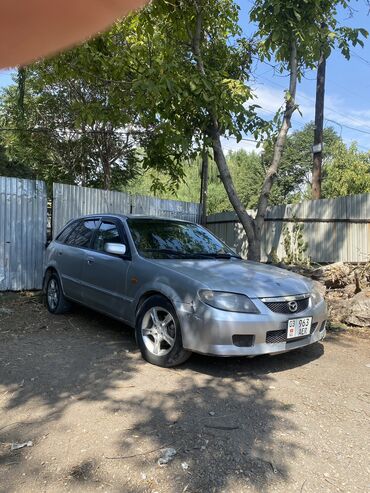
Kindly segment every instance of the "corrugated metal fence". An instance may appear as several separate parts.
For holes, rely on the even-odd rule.
[[[43,263],[47,229],[47,196],[45,183],[41,181],[27,180],[14,178],[0,177],[0,291],[13,290],[38,289],[42,288]],[[52,222],[53,236],[71,219],[85,214],[102,213],[106,212],[127,214],[132,213],[181,218],[198,222],[200,211],[199,204],[159,199],[152,197],[134,196],[124,193],[59,184],[53,184],[53,201]]]
[[[265,222],[263,237],[262,260],[268,260],[273,250],[281,260],[286,254],[284,245],[287,238],[286,230],[292,232],[298,225],[307,244],[306,256],[317,262],[332,262],[336,261],[361,262],[370,258],[370,194],[359,195],[327,200],[308,201],[293,205],[276,206],[269,210]],[[47,224],[47,198],[45,182],[12,178],[0,177],[0,291],[9,290],[36,289],[41,288],[43,269],[43,258]],[[69,219],[89,213],[108,212],[146,214],[157,216],[174,217],[195,221],[199,221],[200,209],[199,204],[165,200],[142,196],[131,196],[126,193],[115,192],[58,184],[53,185],[53,233],[57,233]],[[208,217],[208,228],[245,256],[248,246],[244,232],[234,213],[223,213]]]
[[[171,217],[195,222],[199,222],[200,218],[200,204],[195,203],[161,199],[147,196],[136,195],[131,197],[132,201],[132,207],[131,214],[147,214],[155,216],[167,217]]]
[[[110,191],[55,183],[53,186],[53,209],[52,220],[53,237],[55,237],[62,227],[71,219],[87,214],[103,213],[142,214],[164,217],[171,217],[198,222],[200,213],[200,205],[195,203],[159,199],[155,197],[136,195],[137,196],[122,192]]]
[[[293,229],[300,229],[303,242],[307,244],[306,256],[317,262],[333,262],[337,261],[358,262],[364,262],[370,258],[370,194],[362,194],[332,199],[326,199],[310,201],[305,201],[299,204],[275,206],[269,209],[264,226],[262,246],[262,261],[270,260],[273,251],[282,260],[286,254],[284,244],[287,240],[287,228],[293,238]],[[248,244],[244,231],[237,219],[236,214],[232,212],[212,215],[208,217],[207,227],[231,246],[235,248],[241,255],[246,256]]]
[[[43,256],[46,239],[47,209],[46,188],[44,182],[40,181],[26,180],[14,178],[0,177],[0,291],[10,290],[37,289],[41,288],[43,271]]]
[[[72,219],[86,214],[103,213],[115,213],[130,214],[130,198],[129,194],[119,192],[68,185],[57,183],[53,183],[53,202],[52,223],[53,237],[55,237],[65,224]]]

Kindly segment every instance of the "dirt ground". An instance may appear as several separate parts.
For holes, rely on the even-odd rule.
[[[36,295],[2,294],[0,298],[0,492],[83,492],[98,491],[131,493],[286,492],[370,492],[369,400],[370,396],[370,339],[332,332],[323,343],[282,355],[271,357],[220,359],[195,355],[180,368],[168,370],[152,366],[141,359],[131,331],[120,324],[83,308],[77,308],[67,316],[51,316],[40,303]],[[160,467],[157,462],[167,447],[175,448],[177,452],[172,462]],[[11,451],[11,443],[30,441],[33,446]]]

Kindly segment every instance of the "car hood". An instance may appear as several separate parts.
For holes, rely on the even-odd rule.
[[[219,259],[215,260],[203,260],[151,259],[151,262],[160,267],[166,268],[199,282],[199,288],[204,288],[242,293],[252,298],[285,296],[301,294],[310,292],[312,288],[312,284],[310,280],[302,276],[286,270],[260,263],[248,261],[230,259],[224,260]]]

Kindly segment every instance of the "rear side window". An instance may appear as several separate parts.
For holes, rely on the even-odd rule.
[[[99,229],[96,234],[92,247],[95,250],[103,252],[105,243],[122,243],[119,232],[116,225],[112,223],[106,221],[102,221]]]
[[[68,245],[80,247],[89,247],[91,238],[94,231],[98,226],[101,220],[93,220],[84,220],[78,223],[77,227],[75,227],[68,237],[65,243]]]
[[[65,242],[69,235],[71,233],[78,223],[75,221],[74,221],[66,227],[65,228],[61,233],[57,236],[56,241],[63,243],[65,243]]]

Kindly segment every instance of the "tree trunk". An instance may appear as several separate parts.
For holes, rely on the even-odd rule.
[[[236,191],[222,148],[220,134],[218,126],[218,122],[216,117],[209,109],[211,123],[207,133],[211,139],[215,162],[219,170],[220,176],[230,201],[246,233],[248,241],[248,259],[258,261],[261,257],[257,253],[258,248],[255,244],[255,237],[253,219],[246,211]],[[195,21],[195,28],[192,41],[192,50],[197,66],[199,72],[202,76],[206,75],[201,51],[202,31],[202,6],[200,0],[195,0],[197,15]]]
[[[323,146],[323,135],[324,113],[325,78],[326,68],[326,60],[325,55],[321,51],[318,67],[316,89],[315,116],[314,144],[313,151],[312,189],[312,199],[321,199],[321,182],[322,168]]]
[[[258,247],[255,243],[255,231],[253,218],[247,213],[236,191],[223,151],[221,143],[220,134],[216,126],[212,131],[211,135],[213,152],[214,152],[214,158],[220,174],[221,181],[222,181],[229,199],[246,233],[248,241],[248,251],[247,258],[250,260],[260,261],[260,254],[257,254]]]
[[[209,163],[208,150],[205,145],[203,152],[202,158],[201,179],[201,192],[200,196],[201,210],[201,223],[206,226],[207,218],[208,193],[208,175]]]
[[[104,173],[103,180],[103,188],[106,190],[110,190],[111,188],[111,165],[109,159],[104,159],[103,163],[103,175]]]
[[[267,171],[259,199],[255,221],[255,242],[261,244],[262,232],[267,209],[270,192],[276,178],[287,136],[288,131],[291,126],[291,117],[296,108],[295,100],[296,92],[298,68],[297,55],[297,50],[296,41],[293,39],[291,46],[290,65],[290,72],[289,93],[287,96],[283,121],[281,126],[275,143],[272,161]],[[258,260],[260,260],[260,251],[259,256]]]

